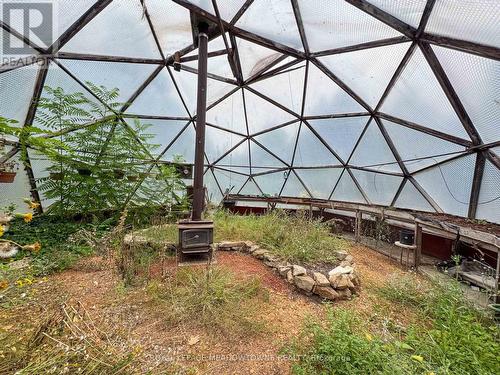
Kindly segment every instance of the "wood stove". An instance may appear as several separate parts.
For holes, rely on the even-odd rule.
[[[211,261],[212,257],[213,232],[214,226],[212,221],[198,221],[186,220],[184,221],[180,221],[178,225],[179,234],[178,255],[178,264],[181,265],[201,263],[206,263]]]

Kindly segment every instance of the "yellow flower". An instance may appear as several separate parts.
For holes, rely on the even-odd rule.
[[[16,283],[19,288],[23,287],[24,284],[22,280],[17,280]]]
[[[435,375],[435,373],[433,372],[427,372],[426,375]]]
[[[31,251],[35,253],[38,253],[41,249],[41,244],[38,242],[33,243],[35,244],[27,245],[23,246],[23,249],[26,250]]]
[[[7,280],[3,280],[1,281],[0,282],[0,290],[5,289],[9,286],[9,282]]]
[[[28,214],[23,214],[22,216],[25,222],[28,223],[32,221],[33,219],[33,214],[31,213],[26,213]]]
[[[0,237],[2,237],[5,232],[5,227],[2,225],[0,225]]]
[[[34,210],[40,207],[40,203],[36,202],[34,202],[31,200],[27,198],[23,200],[29,207],[29,208]]]
[[[424,358],[422,356],[418,355],[412,355],[411,358],[412,359],[414,360],[422,363],[424,360]]]
[[[373,338],[371,334],[367,333],[365,335],[366,340],[370,342],[374,339]]]

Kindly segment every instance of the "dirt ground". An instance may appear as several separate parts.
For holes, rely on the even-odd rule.
[[[129,348],[140,348],[141,354],[139,358],[142,373],[164,367],[172,362],[170,373],[189,374],[290,374],[291,362],[285,358],[278,356],[281,348],[292,339],[298,337],[305,318],[309,316],[320,318],[326,310],[319,300],[300,294],[283,279],[260,261],[249,256],[237,253],[221,252],[217,254],[217,266],[227,268],[243,277],[257,277],[269,292],[269,302],[261,304],[257,313],[265,325],[265,330],[257,335],[226,337],[208,329],[191,329],[188,325],[168,326],[162,316],[162,311],[149,303],[144,287],[125,288],[111,265],[102,264],[100,258],[87,259],[74,269],[51,276],[45,281],[33,285],[29,293],[30,297],[27,303],[0,311],[1,330],[22,337],[30,335],[41,319],[63,303],[82,306],[92,317],[97,326],[115,338],[116,345]],[[375,288],[386,282],[392,275],[406,273],[397,264],[386,257],[366,247],[353,244],[350,253],[354,258],[357,270],[361,278],[362,288],[360,295],[349,301],[336,302],[335,306],[349,307],[369,316],[378,308]],[[411,313],[392,309],[388,306],[386,312],[404,325],[411,317]],[[172,267],[174,263],[166,263],[164,267]]]

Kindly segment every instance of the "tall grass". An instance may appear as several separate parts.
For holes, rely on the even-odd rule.
[[[304,355],[293,368],[294,374],[472,374],[483,375],[500,373],[500,358],[499,329],[480,312],[466,302],[457,287],[433,285],[430,289],[416,283],[414,278],[404,278],[400,282],[393,280],[379,290],[379,297],[393,304],[412,308],[419,318],[419,322],[411,325],[401,337],[384,334],[383,338],[373,332],[373,328],[355,312],[342,309],[329,309],[326,322],[311,321],[306,324],[303,334],[306,341],[292,343],[286,350],[291,353]]]
[[[319,220],[313,220],[300,213],[295,215],[290,214],[277,210],[265,215],[237,215],[218,209],[211,218],[215,224],[215,238],[216,242],[225,241],[252,241],[267,249],[284,260],[291,262],[310,263],[321,262],[332,263],[336,261],[336,251],[348,249],[348,245],[346,241],[340,238],[332,236],[328,226]],[[173,242],[177,242],[177,232],[174,225],[160,227],[153,227],[139,232],[139,234],[153,239]]]
[[[259,332],[264,328],[256,312],[260,304],[268,301],[269,297],[268,292],[261,286],[260,281],[256,278],[237,279],[233,273],[225,269],[215,267],[209,270],[196,268],[182,268],[163,283],[151,282],[146,290],[156,304],[163,306],[165,319],[171,325],[186,324],[212,329],[228,335],[250,334]]]

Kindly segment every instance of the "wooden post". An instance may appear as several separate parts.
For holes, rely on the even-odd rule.
[[[494,303],[500,303],[499,287],[500,281],[500,251],[497,251],[497,261],[495,277],[495,292]]]
[[[356,212],[355,231],[355,240],[356,242],[360,242],[361,241],[361,237],[362,219],[362,212],[358,210]]]
[[[415,234],[414,239],[415,243],[414,262],[415,270],[416,268],[417,272],[420,265],[421,260],[422,244],[422,227],[419,223],[415,223]]]

